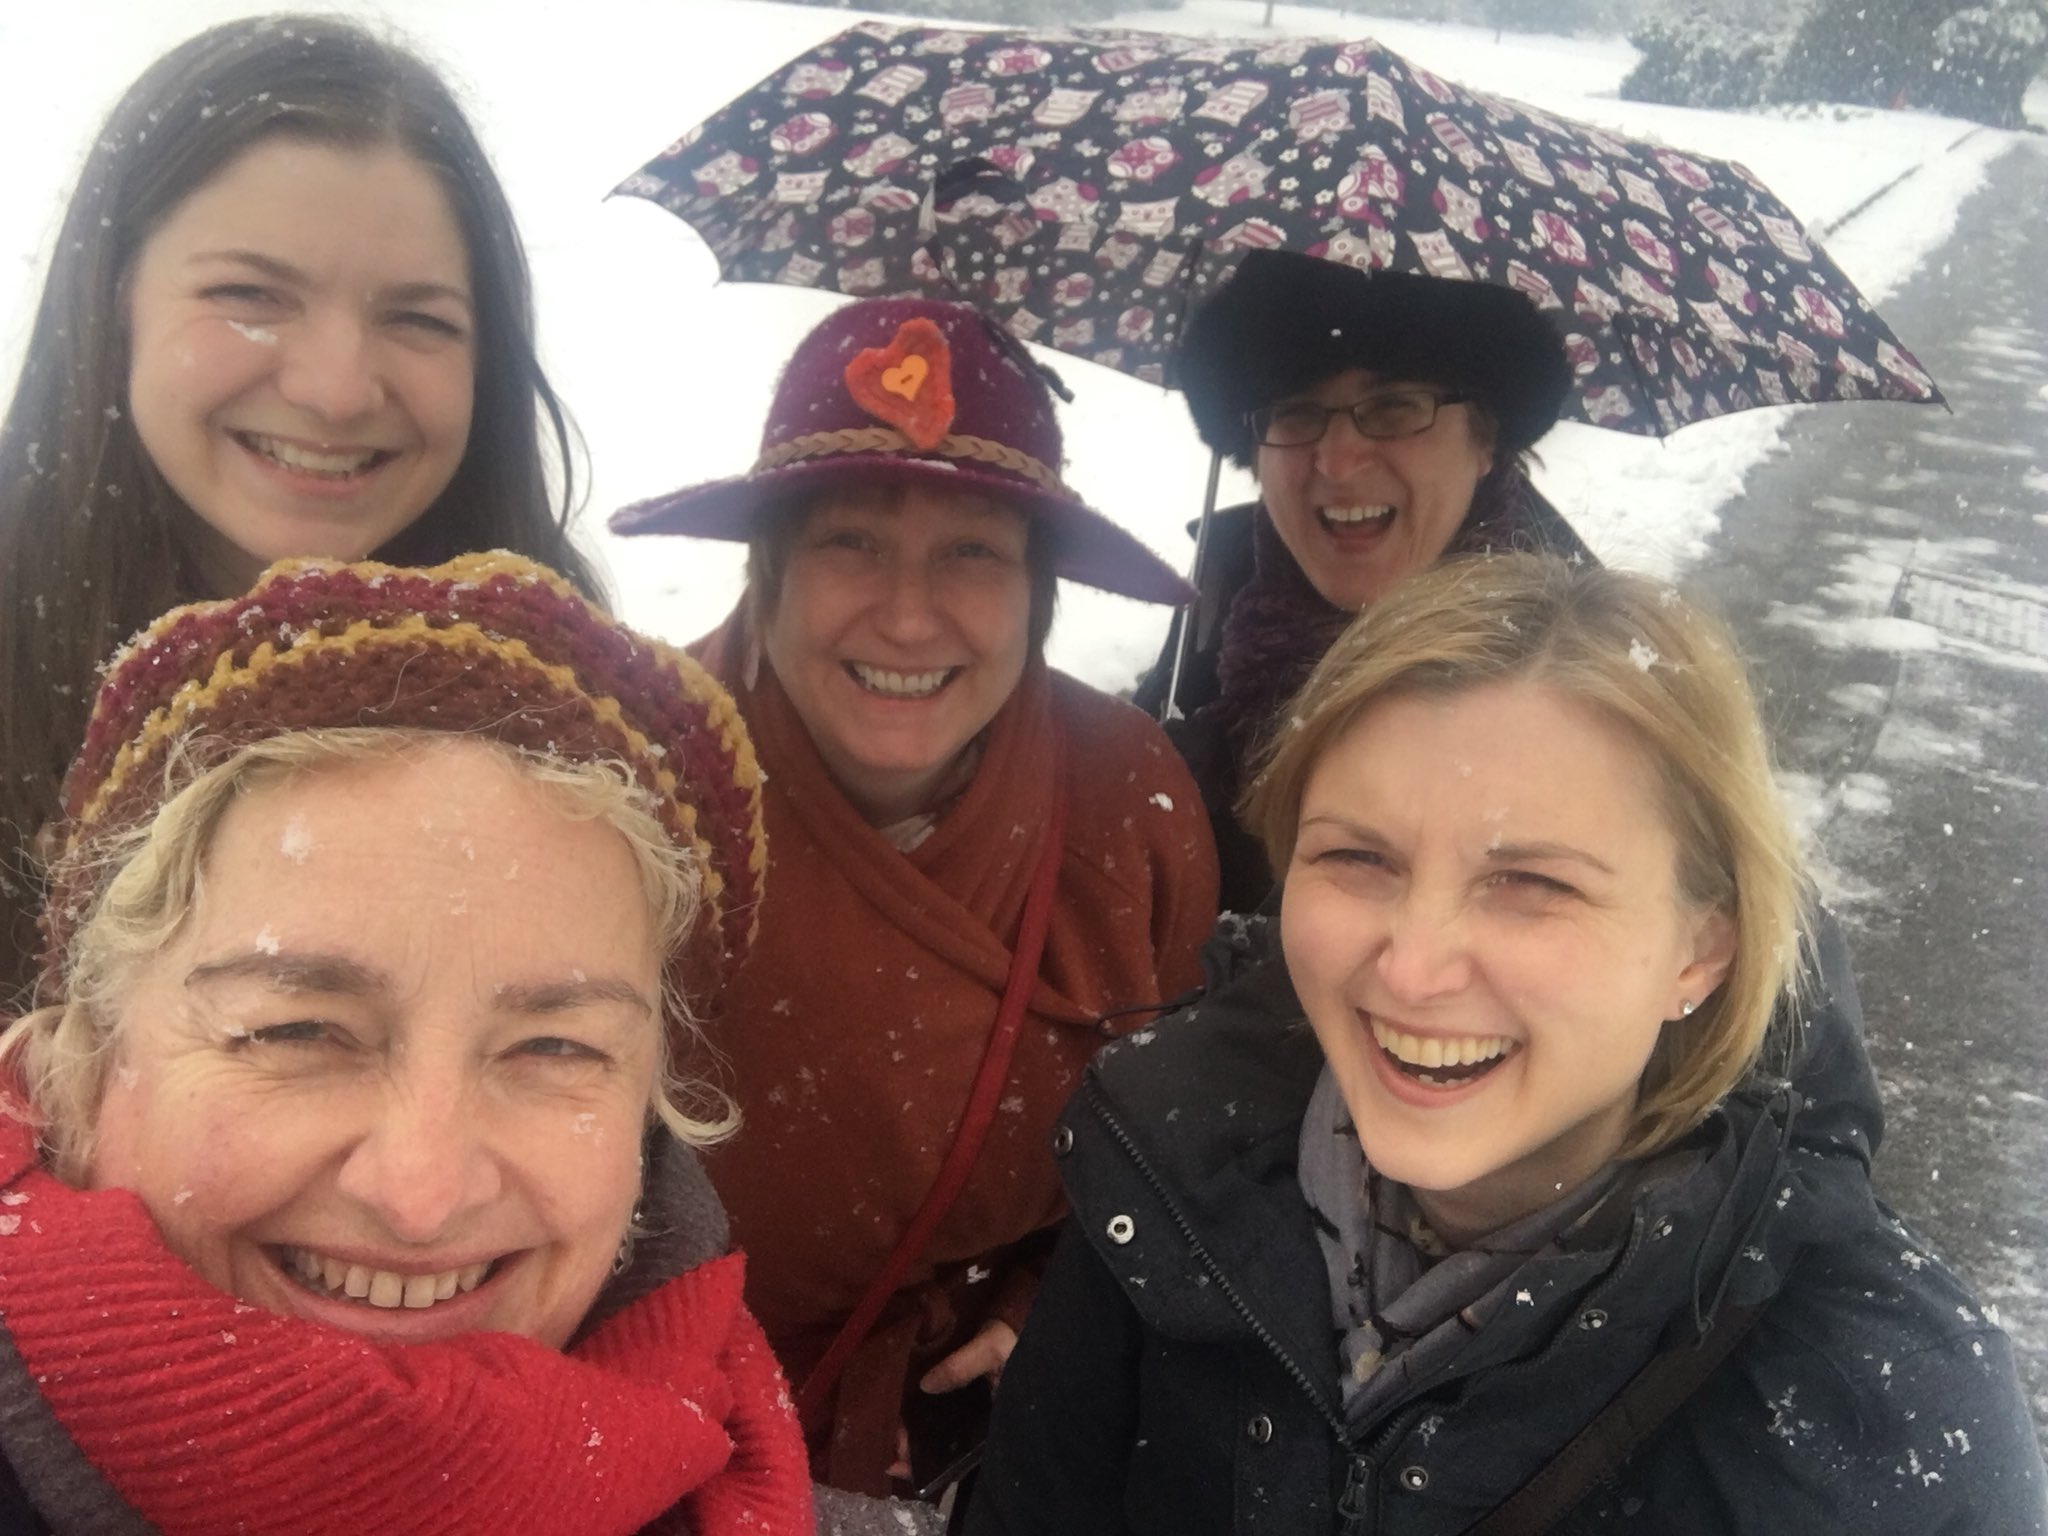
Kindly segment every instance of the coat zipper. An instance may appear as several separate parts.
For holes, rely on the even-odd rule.
[[[1350,1453],[1346,1479],[1337,1510],[1339,1520],[1338,1536],[1368,1536],[1376,1465],[1370,1458],[1354,1449]]]
[[[1297,1385],[1348,1456],[1345,1481],[1338,1505],[1338,1536],[1368,1536],[1371,1526],[1376,1465],[1371,1456],[1351,1444],[1346,1426],[1323,1399],[1309,1376],[1243,1299],[1219,1264],[1215,1261],[1173,1199],[1164,1181],[1156,1174],[1127,1133],[1098,1100],[1091,1084],[1087,1087],[1090,1106],[1166,1210],[1186,1244],[1226,1300]],[[1382,1444],[1415,1417],[1411,1411],[1376,1439]]]
[[[1101,1105],[1091,1084],[1088,1088],[1089,1105],[1131,1161],[1170,1216],[1185,1242],[1214,1282],[1221,1293],[1307,1397],[1321,1419],[1330,1427],[1343,1444],[1347,1433],[1343,1421],[1333,1413],[1316,1388],[1312,1379],[1250,1308],[1179,1209],[1163,1180],[1156,1174],[1122,1126]]]
[[[1337,1507],[1339,1536],[1370,1536],[1380,1455],[1413,1427],[1427,1405],[1412,1405],[1395,1415],[1373,1438],[1370,1449],[1353,1443],[1347,1426],[1319,1394],[1312,1379],[1250,1308],[1180,1210],[1163,1179],[1156,1174],[1130,1136],[1099,1099],[1092,1081],[1083,1085],[1090,1108],[1128,1158],[1168,1214],[1185,1243],[1234,1310],[1298,1386],[1321,1420],[1330,1428],[1347,1459],[1346,1476]]]

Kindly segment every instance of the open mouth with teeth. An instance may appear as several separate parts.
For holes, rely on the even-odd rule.
[[[376,448],[317,450],[276,438],[246,431],[230,430],[229,436],[252,455],[293,472],[340,482],[362,475],[397,457],[396,452]]]
[[[905,700],[920,700],[932,697],[944,689],[963,669],[957,666],[922,671],[908,672],[880,668],[857,662],[845,662],[844,668],[848,676],[865,691],[885,698]]]
[[[1416,1036],[1392,1028],[1375,1018],[1370,1022],[1375,1041],[1390,1064],[1406,1078],[1430,1087],[1463,1087],[1487,1075],[1502,1065],[1517,1049],[1516,1042],[1500,1036],[1471,1037]]]
[[[1395,514],[1395,507],[1385,504],[1362,504],[1353,506],[1326,506],[1318,509],[1317,517],[1327,531],[1338,534],[1346,534],[1380,530],[1390,526]]]
[[[270,1251],[284,1273],[315,1294],[336,1301],[356,1301],[374,1308],[424,1310],[477,1288],[496,1271],[498,1261],[487,1261],[436,1273],[405,1274],[349,1263],[300,1247],[278,1247]]]

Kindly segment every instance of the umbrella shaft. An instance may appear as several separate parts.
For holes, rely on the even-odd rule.
[[[1197,595],[1194,601],[1180,611],[1176,619],[1177,636],[1169,682],[1161,708],[1160,718],[1163,723],[1180,717],[1177,700],[1179,684],[1193,636],[1197,614],[1204,607],[1203,577],[1208,540],[1219,491],[1222,458],[1219,453],[1212,453],[1201,516],[1198,522],[1190,582],[1195,587]]]

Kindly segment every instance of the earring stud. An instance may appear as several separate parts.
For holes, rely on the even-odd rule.
[[[1689,1017],[1696,1011],[1698,1004],[1695,1000],[1687,998],[1681,1001],[1680,1013],[1682,1017]]]

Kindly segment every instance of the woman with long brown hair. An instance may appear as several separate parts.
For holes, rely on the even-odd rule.
[[[34,947],[35,835],[56,813],[58,779],[80,740],[97,670],[118,643],[174,603],[239,593],[268,562],[289,554],[431,562],[476,549],[508,548],[547,562],[593,596],[598,582],[566,535],[573,494],[567,421],[535,358],[529,274],[506,196],[448,86],[422,61],[343,20],[287,16],[232,21],[189,40],[150,66],[113,110],[89,153],[59,235],[20,377],[0,425],[0,1001],[18,990]]]

